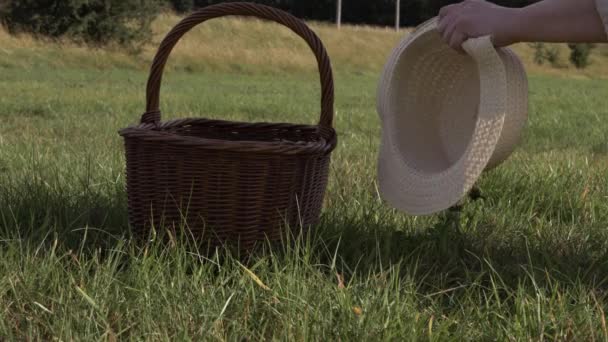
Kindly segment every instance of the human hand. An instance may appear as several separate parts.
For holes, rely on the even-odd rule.
[[[517,13],[517,9],[502,7],[483,0],[465,0],[463,2],[446,6],[441,9],[439,15],[438,30],[444,40],[448,45],[457,50],[462,52],[462,43],[471,38],[475,38],[483,36],[490,36],[494,45],[498,47],[509,45],[517,41],[515,30],[518,24],[516,23]]]

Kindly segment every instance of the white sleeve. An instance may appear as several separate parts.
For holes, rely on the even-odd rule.
[[[597,10],[601,18],[604,25],[605,30],[608,34],[608,0],[595,0],[596,4]]]

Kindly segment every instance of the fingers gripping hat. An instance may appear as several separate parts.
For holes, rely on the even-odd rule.
[[[518,143],[528,115],[528,86],[525,71],[518,57],[508,48],[495,49],[489,37],[471,39],[462,44],[466,54],[458,53],[445,44],[437,30],[437,19],[435,18],[420,26],[397,46],[387,62],[378,87],[377,108],[382,124],[382,137],[378,165],[378,179],[381,196],[392,206],[412,215],[426,215],[447,209],[457,203],[473,186],[482,173],[500,164],[511,154]]]

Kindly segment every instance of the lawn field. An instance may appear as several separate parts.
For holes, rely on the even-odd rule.
[[[132,240],[127,222],[123,146],[118,130],[137,121],[144,108],[144,86],[153,44],[138,55],[81,48],[65,43],[38,42],[26,37],[13,38],[0,33],[0,248],[0,340],[342,340],[576,340],[607,341],[608,279],[608,76],[608,63],[599,51],[590,70],[554,69],[529,65],[530,117],[521,145],[506,163],[481,178],[479,185],[486,199],[466,204],[460,216],[411,217],[393,210],[380,200],[376,184],[376,162],[380,130],[375,107],[376,86],[382,62],[401,35],[387,30],[347,27],[338,33],[328,26],[314,24],[327,44],[336,70],[336,125],[340,143],[334,154],[322,221],[307,240],[284,249],[268,251],[246,262],[222,252],[207,259],[187,241],[138,243]],[[311,56],[290,52],[291,40],[278,34],[267,43],[269,66],[255,53],[264,53],[245,44],[242,56],[237,53],[238,41],[219,41],[179,46],[162,86],[161,106],[165,118],[200,116],[238,120],[312,123],[318,121],[319,87]],[[270,32],[264,23],[226,20],[192,35],[201,39],[210,34],[244,35],[253,41]],[[154,29],[164,33],[177,18],[163,16]],[[525,60],[530,55],[525,45],[517,50]],[[367,46],[369,53],[355,52]]]

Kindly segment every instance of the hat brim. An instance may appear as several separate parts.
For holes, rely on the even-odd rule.
[[[383,72],[378,90],[378,112],[382,121],[382,136],[378,164],[378,173],[379,189],[382,196],[391,206],[413,215],[429,215],[449,208],[457,203],[472,187],[489,164],[501,135],[507,111],[507,79],[506,68],[501,58],[488,36],[466,41],[463,46],[469,57],[473,59],[478,69],[479,83],[479,100],[473,132],[463,153],[448,168],[435,172],[427,172],[409,164],[398,141],[400,132],[398,117],[405,108],[396,108],[391,103],[391,97],[400,96],[399,91],[393,84],[396,77],[395,70],[400,63],[407,63],[403,58],[405,52],[415,40],[426,34],[436,34],[436,20],[431,20],[421,26],[404,40],[393,52]]]

